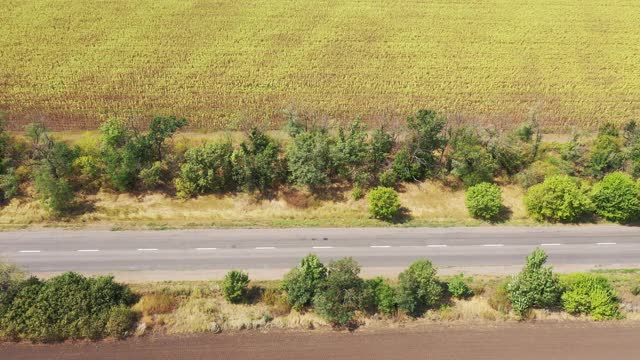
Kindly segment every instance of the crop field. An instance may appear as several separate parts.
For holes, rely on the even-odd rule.
[[[174,113],[188,117],[195,128],[228,129],[258,123],[275,128],[283,118],[283,109],[296,109],[339,121],[359,116],[369,122],[403,117],[419,108],[432,108],[456,117],[500,124],[520,120],[534,113],[546,128],[593,127],[604,121],[620,122],[640,117],[640,2],[636,0],[284,0],[114,0],[96,1],[74,0],[0,0],[0,110],[6,112],[10,129],[18,130],[30,121],[41,120],[56,130],[93,128],[103,120],[114,116],[138,119]]]

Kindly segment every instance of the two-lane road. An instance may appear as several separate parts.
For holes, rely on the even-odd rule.
[[[276,276],[295,265],[300,258],[311,252],[318,254],[324,261],[351,255],[361,263],[366,273],[391,273],[420,258],[428,258],[442,268],[471,269],[477,272],[492,272],[501,267],[512,271],[522,265],[525,256],[537,247],[542,247],[550,254],[550,263],[560,269],[599,267],[640,267],[640,229],[620,226],[562,226],[558,227],[508,227],[438,228],[260,229],[153,231],[25,231],[0,233],[0,257],[16,263],[36,273],[54,273],[71,270],[88,273],[131,272],[162,272],[169,277],[171,272],[182,272],[189,277],[202,278],[209,270],[217,273],[233,268],[246,269],[254,273],[262,271],[266,277]]]

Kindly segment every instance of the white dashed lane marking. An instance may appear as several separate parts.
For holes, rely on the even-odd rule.
[[[391,248],[391,246],[385,245],[376,245],[372,246],[369,247],[373,248]]]
[[[315,246],[311,248],[315,249],[332,249],[335,247],[329,246]]]
[[[485,244],[482,246],[487,247],[501,247],[505,245],[501,244]]]
[[[433,245],[427,245],[427,247],[434,248],[442,248],[447,247],[447,245],[441,244],[437,244]]]
[[[616,243],[612,242],[603,242],[599,243],[595,243],[598,245],[616,245]]]
[[[42,251],[38,250],[22,250],[18,252],[22,253],[39,253]]]
[[[140,248],[142,249],[137,249],[137,251],[156,251],[159,249],[155,248]]]
[[[97,249],[80,249],[82,250],[77,250],[77,252],[99,252],[99,250]]]
[[[277,248],[274,247],[257,247],[254,249],[259,250],[272,250]]]
[[[196,248],[196,250],[201,251],[215,250],[218,248]]]
[[[559,246],[562,244],[558,243],[545,243],[541,244],[541,246]]]

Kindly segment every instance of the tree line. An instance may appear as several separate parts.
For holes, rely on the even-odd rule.
[[[396,132],[382,126],[370,130],[357,119],[346,125],[331,128],[292,113],[286,123],[287,141],[279,142],[258,128],[252,128],[240,144],[234,144],[229,140],[210,141],[200,145],[176,147],[172,140],[175,134],[187,125],[187,120],[174,116],[153,118],[146,129],[140,129],[121,119],[109,119],[100,128],[99,142],[93,144],[71,145],[53,137],[41,123],[33,123],[26,128],[24,137],[11,136],[0,124],[0,201],[5,202],[24,193],[25,185],[32,184],[44,206],[54,216],[73,214],[78,194],[94,192],[100,189],[116,192],[165,191],[183,199],[208,194],[221,194],[242,191],[261,197],[272,197],[283,187],[297,187],[319,194],[335,184],[351,186],[356,200],[375,187],[396,189],[404,182],[415,182],[430,179],[441,181],[449,186],[467,188],[486,183],[518,183],[535,193],[535,186],[554,176],[567,177],[580,188],[602,179],[608,174],[622,171],[633,177],[640,175],[640,130],[633,120],[621,128],[606,123],[592,140],[576,136],[567,143],[542,143],[540,129],[535,121],[525,122],[510,130],[451,124],[444,116],[430,110],[421,110],[406,119],[406,127]],[[532,215],[536,218],[553,220],[554,216]],[[560,216],[556,220],[564,221],[566,217]]]

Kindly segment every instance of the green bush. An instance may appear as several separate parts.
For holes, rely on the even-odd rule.
[[[398,216],[401,207],[398,195],[393,189],[384,187],[378,187],[371,190],[369,194],[369,211],[372,217],[386,221],[391,221]]]
[[[469,188],[466,193],[465,199],[465,203],[469,212],[473,217],[485,220],[494,220],[498,218],[503,208],[502,198],[502,194],[500,189],[497,185],[488,183],[480,183]]]
[[[564,222],[575,222],[591,212],[593,208],[590,200],[586,193],[586,189],[581,188],[577,180],[567,176],[553,176],[548,178],[542,183],[531,187],[528,191],[524,199],[526,207],[529,213],[534,219],[539,221]]]
[[[364,281],[359,277],[360,268],[359,264],[351,258],[346,258],[334,261],[329,264],[326,279],[321,283],[313,300],[314,307],[318,314],[328,321],[334,326],[339,327],[349,327],[353,326],[355,311],[362,309]]]
[[[562,289],[558,277],[554,274],[551,267],[544,266],[547,260],[547,256],[545,252],[538,248],[526,258],[526,264],[520,273],[511,279],[506,287],[515,313],[521,318],[525,318],[531,308],[542,308],[549,309],[559,305]]]
[[[358,119],[349,124],[349,128],[339,127],[337,136],[335,141],[331,147],[331,153],[332,171],[337,173],[340,179],[346,181],[350,182],[354,181],[356,174],[367,172],[367,158],[372,151],[372,147],[368,141],[368,135],[364,126],[360,124],[360,120]],[[379,153],[378,156],[383,156]]]
[[[464,274],[459,274],[452,277],[450,281],[447,284],[449,293],[454,297],[460,299],[464,299],[473,296],[473,290],[469,287],[468,282],[469,280],[465,279]]]
[[[636,219],[640,213],[640,190],[634,180],[628,174],[617,172],[605,176],[603,179],[594,186],[591,194],[591,198],[597,214],[610,221],[619,222],[624,223]]]
[[[363,307],[369,314],[381,313],[385,315],[390,316],[396,313],[398,308],[395,290],[383,277],[377,277],[365,281],[364,288],[363,303]]]
[[[465,186],[469,187],[484,182],[492,182],[494,177],[494,172],[498,166],[495,160],[489,152],[478,134],[470,128],[463,127],[457,130],[451,140],[450,145],[452,149],[448,157],[448,164],[451,174],[459,178]]]
[[[234,180],[239,187],[248,192],[258,192],[264,195],[274,190],[280,178],[283,171],[281,162],[279,156],[280,147],[275,141],[256,128],[252,128],[248,135],[248,141],[243,142],[237,150],[233,152],[232,158],[233,164],[233,174]]]
[[[640,296],[640,286],[636,286],[631,289],[631,293],[635,296]]]
[[[236,270],[232,270],[225,275],[222,286],[222,293],[224,298],[229,302],[235,304],[245,302],[247,301],[249,278],[247,273],[240,271]]]
[[[399,309],[411,316],[415,317],[420,315],[429,308],[434,307],[441,299],[443,289],[436,276],[436,270],[430,261],[426,260],[420,260],[413,263],[404,271],[399,276],[399,284],[397,290],[397,300]]]
[[[379,178],[379,182],[380,186],[391,188],[395,188],[399,181],[397,173],[392,169],[388,169],[380,174]]]
[[[310,254],[301,260],[300,264],[294,268],[284,277],[283,284],[283,288],[287,293],[289,303],[295,310],[300,310],[310,305],[316,293],[319,286],[325,279],[328,271],[315,254]]]
[[[0,174],[0,202],[9,200],[17,196],[20,192],[20,187],[21,181],[19,177],[18,177],[14,168],[8,168],[5,174]]]
[[[621,318],[621,314],[619,310],[619,301],[614,289],[607,279],[601,276],[590,274],[579,273],[568,276],[565,282],[566,291],[562,296],[562,302],[563,306],[569,313],[578,314],[586,314],[591,316],[596,320]]]
[[[106,331],[111,312],[114,307],[131,305],[134,297],[128,287],[114,282],[112,277],[87,278],[74,273],[66,273],[43,282],[33,278],[22,284],[20,290],[13,299],[2,320],[3,333],[12,338],[36,341],[59,341],[67,339],[99,339],[107,335]]]
[[[127,306],[123,305],[112,307],[105,328],[105,335],[118,339],[124,339],[130,332],[137,322],[138,314]]]
[[[590,175],[599,179],[609,172],[616,171],[622,168],[624,157],[622,150],[622,141],[616,136],[601,134],[596,139],[590,149],[590,155],[586,165],[586,172]]]
[[[305,186],[310,190],[314,192],[321,187],[330,183],[332,172],[332,155],[331,151],[333,140],[326,129],[322,128],[315,128],[305,131],[298,131],[293,134],[293,141],[287,149],[286,156],[289,172],[289,179],[294,185]]]
[[[233,148],[230,143],[210,143],[203,146],[191,148],[185,154],[185,162],[181,165],[179,177],[175,182],[178,197],[187,198],[210,193],[219,193],[234,189],[233,174],[233,164],[232,160]]]

